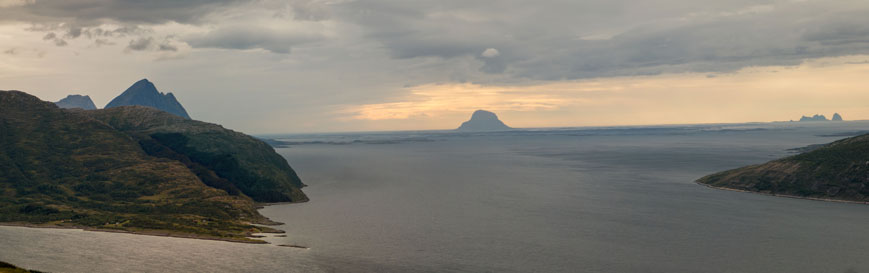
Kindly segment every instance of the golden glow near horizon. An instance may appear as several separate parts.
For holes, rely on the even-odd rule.
[[[435,117],[444,112],[471,112],[481,107],[493,111],[514,111],[525,112],[547,110],[552,110],[568,105],[569,101],[555,94],[547,94],[547,92],[539,92],[533,88],[527,87],[516,87],[484,86],[476,84],[462,83],[464,84],[434,84],[418,86],[409,88],[410,94],[407,101],[363,105],[350,111],[355,119],[379,120],[396,119],[406,119],[419,116]]]
[[[809,60],[798,66],[754,67],[731,73],[706,74],[696,73],[554,82],[515,86],[492,86],[477,84],[433,84],[409,87],[407,96],[399,100],[389,102],[351,106],[341,111],[353,120],[379,121],[401,129],[443,129],[455,127],[477,109],[494,110],[509,126],[520,127],[634,125],[700,123],[713,123],[796,120],[802,115],[823,114],[830,118],[835,111],[842,114],[846,120],[868,119],[869,115],[866,105],[869,101],[869,92],[866,78],[869,73],[869,55]]]

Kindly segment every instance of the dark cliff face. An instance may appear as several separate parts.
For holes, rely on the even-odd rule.
[[[698,182],[712,186],[756,192],[780,195],[787,195],[803,197],[865,202],[869,201],[869,153],[869,135],[863,135],[855,137],[848,138],[834,142],[808,152],[758,165],[749,166],[714,174],[700,179]]]
[[[242,240],[247,231],[259,229],[248,222],[269,222],[256,211],[255,202],[302,202],[308,200],[300,188],[304,186],[284,159],[265,143],[244,134],[225,129],[218,125],[189,120],[149,107],[127,106],[98,110],[63,109],[25,93],[16,91],[0,91],[0,222],[54,223],[122,230],[160,230]]]
[[[86,110],[95,110],[96,106],[95,105],[89,96],[75,95],[70,95],[65,98],[55,103],[58,107],[63,108],[69,109],[74,108],[80,108]]]
[[[471,119],[463,123],[457,130],[464,131],[500,131],[513,129],[506,125],[498,119],[497,115],[491,112],[483,110],[476,110],[472,115]]]
[[[178,102],[172,93],[164,94],[159,92],[153,84],[145,78],[135,83],[121,94],[106,105],[105,109],[121,106],[135,105],[151,107],[188,119],[191,119],[184,107]]]

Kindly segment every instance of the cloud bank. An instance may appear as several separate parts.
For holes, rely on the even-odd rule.
[[[869,53],[869,1],[820,1],[770,0],[766,1],[670,0],[651,2],[634,0],[550,1],[412,1],[390,0],[340,1],[253,1],[235,0],[213,1],[168,1],[84,0],[51,1],[3,0],[0,20],[32,23],[35,30],[51,31],[45,39],[63,47],[68,39],[129,34],[139,29],[136,37],[127,41],[130,50],[143,50],[148,38],[157,39],[173,36],[194,48],[213,48],[242,50],[261,49],[280,54],[289,54],[294,46],[316,42],[335,43],[373,43],[387,50],[391,57],[399,59],[437,57],[446,61],[467,56],[475,57],[480,64],[479,71],[511,78],[553,80],[689,72],[731,72],[744,67],[770,65],[796,65],[806,59]],[[152,26],[169,23],[188,25],[199,30],[185,33],[162,33],[163,37],[151,37],[146,31]],[[343,26],[344,33],[333,33],[327,26]],[[121,26],[109,31],[102,29],[107,23]],[[173,48],[165,45],[153,48],[165,50]]]
[[[76,0],[54,1],[26,0],[0,0],[0,50],[7,58],[0,60],[0,71],[25,88],[50,88],[40,75],[62,75],[68,79],[89,78],[81,83],[94,83],[108,65],[126,81],[162,77],[199,98],[220,94],[231,101],[240,99],[271,106],[251,112],[249,117],[226,116],[219,107],[202,105],[199,116],[240,121],[258,114],[289,117],[316,111],[319,124],[387,113],[370,109],[407,109],[398,114],[384,114],[381,120],[412,119],[420,115],[407,112],[434,106],[450,97],[446,94],[462,94],[463,102],[450,105],[488,104],[490,108],[517,109],[527,112],[566,107],[554,102],[552,107],[511,107],[510,100],[489,100],[484,90],[512,90],[518,86],[544,86],[558,83],[615,78],[677,75],[689,73],[713,77],[759,67],[796,67],[810,60],[869,54],[869,2],[853,0],[822,1],[816,0],[592,0],[492,1],[432,0],[416,1],[394,0],[194,0],[184,1]],[[498,93],[492,96],[532,101],[567,98],[544,89],[532,94]],[[457,86],[468,90],[436,89],[431,86]],[[106,85],[93,87],[107,93],[115,92]],[[201,91],[185,80],[204,86]],[[286,98],[285,105],[270,102]],[[250,93],[264,98],[253,100]]]

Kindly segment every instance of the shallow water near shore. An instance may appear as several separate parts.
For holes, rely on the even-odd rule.
[[[32,269],[60,272],[153,272],[182,270],[196,272],[591,272],[869,272],[869,232],[869,206],[793,199],[711,189],[694,183],[696,179],[710,173],[794,154],[790,149],[844,138],[838,133],[866,130],[869,122],[793,123],[540,129],[495,133],[418,132],[282,135],[271,136],[291,145],[278,149],[310,187],[304,189],[311,199],[308,203],[267,206],[260,212],[286,225],[276,227],[287,231],[286,237],[266,237],[271,246],[212,241],[71,230],[0,227],[0,259]],[[281,244],[304,246],[310,249],[277,246]]]

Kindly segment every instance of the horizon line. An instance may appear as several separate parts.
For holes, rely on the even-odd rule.
[[[463,131],[468,133],[495,132],[504,132],[520,130],[548,129],[571,128],[602,128],[647,127],[674,126],[690,126],[713,125],[727,125],[750,124],[764,124],[783,123],[806,124],[836,123],[845,122],[854,122],[869,121],[869,119],[861,119],[859,120],[850,120],[834,121],[830,120],[822,121],[801,121],[797,120],[779,121],[761,121],[739,122],[721,122],[699,123],[674,123],[652,124],[605,125],[589,125],[567,126],[541,127],[511,127],[511,130],[483,131]],[[452,129],[431,129],[387,130],[333,131],[322,131],[271,133],[251,133],[251,135],[257,136],[280,135],[294,135],[337,134],[380,133],[420,132],[459,132],[456,127]]]

